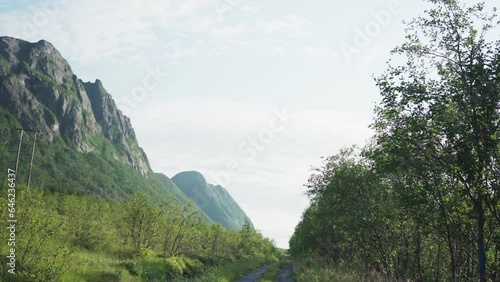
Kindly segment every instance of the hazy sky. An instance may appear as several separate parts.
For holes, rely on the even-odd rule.
[[[316,1],[280,0],[140,0],[82,0],[20,1],[0,0],[0,34],[35,41],[45,39],[52,43],[70,63],[76,75],[85,81],[100,79],[125,114],[131,118],[140,144],[146,151],[154,171],[164,173],[171,177],[183,170],[197,170],[204,174],[208,181],[225,186],[263,234],[275,240],[280,247],[288,247],[288,240],[308,203],[303,186],[310,174],[311,166],[321,166],[321,156],[336,154],[341,147],[353,144],[363,145],[372,134],[368,127],[373,117],[373,107],[380,97],[372,79],[385,69],[390,50],[404,40],[404,19],[409,20],[430,7],[428,3],[414,0]]]

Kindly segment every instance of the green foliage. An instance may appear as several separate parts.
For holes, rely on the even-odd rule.
[[[211,186],[211,198],[216,205],[209,210],[214,214],[219,212],[219,221],[227,217],[233,230],[227,230],[218,225],[210,225],[214,221],[196,205],[195,198],[189,199],[167,176],[153,173],[149,167],[145,153],[138,145],[128,121],[115,107],[100,83],[83,83],[70,73],[69,67],[56,51],[41,57],[33,44],[18,40],[20,50],[3,50],[18,57],[7,65],[4,56],[0,60],[2,89],[8,91],[0,109],[0,167],[13,169],[20,135],[16,128],[40,129],[37,139],[31,183],[32,191],[18,186],[18,226],[16,276],[8,278],[26,281],[165,281],[180,277],[192,277],[209,267],[215,267],[246,259],[262,259],[274,255],[273,243],[254,230],[245,214],[222,187]],[[26,184],[34,135],[24,131],[17,175],[17,185]],[[0,220],[5,223],[7,207],[5,183],[0,183]],[[140,171],[125,162],[134,162],[138,154],[147,165]],[[90,92],[95,85],[100,89],[89,94],[91,109],[79,91],[84,88]],[[62,82],[54,79],[61,67],[67,70]],[[2,256],[0,270],[6,274],[6,258]],[[0,234],[4,239],[8,237],[7,229],[1,228]],[[0,247],[1,253],[9,253],[5,244]],[[93,114],[98,120],[99,125],[91,123]]]
[[[208,271],[202,275],[197,277],[194,279],[189,279],[181,278],[174,280],[177,282],[232,282],[245,275],[251,271],[262,266],[277,262],[276,261],[276,258],[268,255],[263,257],[243,260],[234,263],[226,264],[213,268]]]
[[[16,204],[18,220],[16,244],[16,275],[13,281],[167,281],[183,277],[192,278],[201,275],[207,268],[221,266],[246,258],[259,263],[269,262],[275,255],[274,248],[271,242],[256,231],[248,229],[244,231],[228,230],[216,225],[210,225],[202,221],[189,203],[184,207],[171,203],[156,205],[145,193],[138,193],[128,198],[126,202],[101,198],[89,195],[70,195],[33,188],[28,192],[25,187],[18,187]],[[2,185],[0,205],[0,220],[6,223],[7,213],[6,188]],[[242,248],[241,240],[250,240],[255,249]],[[6,273],[6,259],[4,255],[0,269],[1,273]],[[7,228],[1,228],[0,235],[3,239],[8,237]],[[0,252],[8,254],[7,245],[0,245]]]
[[[20,281],[56,281],[67,268],[65,262],[71,254],[71,248],[69,248],[65,237],[61,232],[65,227],[65,223],[55,210],[47,206],[43,192],[36,190],[28,192],[25,187],[17,187],[15,207],[16,211],[16,236],[15,245],[10,247],[5,244],[1,244],[0,251],[4,254],[10,253],[8,250],[13,246],[16,251],[16,274],[14,278]],[[8,216],[7,212],[8,208],[6,198],[6,189],[2,189],[0,206],[1,210],[0,215],[2,222],[7,222]],[[3,255],[0,271],[7,273],[6,259]],[[2,227],[0,234],[4,239],[9,237],[8,230]]]
[[[164,201],[177,201],[178,195],[172,192],[177,187],[168,183],[162,183],[154,173],[150,172],[147,179],[128,165],[114,159],[113,155],[114,149],[108,140],[103,137],[95,137],[92,142],[101,151],[87,154],[80,153],[66,142],[56,135],[54,140],[50,142],[42,138],[37,138],[36,150],[33,169],[32,184],[54,192],[59,192],[69,194],[92,194],[115,199],[122,199],[139,191],[144,191],[157,205]],[[19,140],[19,133],[13,129],[21,127],[17,119],[4,109],[0,107],[0,130],[4,130],[0,136],[0,167],[12,168],[17,154],[17,147]],[[34,136],[25,134],[23,139],[18,178],[18,183],[26,183],[31,155],[31,148]],[[185,197],[179,199],[185,202]]]
[[[367,272],[364,270],[357,270],[352,268],[346,269],[345,267],[335,266],[324,262],[319,258],[313,259],[309,258],[304,260],[294,260],[294,276],[297,282],[322,282],[326,281],[333,282],[382,282],[389,281],[388,278],[381,275],[375,272]]]
[[[192,277],[198,274],[200,274],[203,269],[203,265],[199,261],[183,257],[171,257],[167,258],[148,258],[137,261],[131,260],[122,264],[132,275],[141,277],[147,281],[167,281],[177,277]]]
[[[148,258],[136,260],[128,260],[121,263],[120,265],[124,267],[131,275],[140,277],[147,281],[165,281],[170,280],[176,277],[193,277],[203,271],[203,264],[197,260],[183,257],[171,257],[167,258]]]
[[[288,262],[286,261],[280,261],[280,262],[273,265],[264,275],[264,276],[259,279],[258,282],[274,282],[282,269]]]
[[[376,271],[395,281],[473,281],[498,281],[500,265],[498,235],[500,231],[500,158],[499,126],[500,122],[500,41],[488,42],[485,35],[494,25],[495,16],[485,15],[482,4],[462,8],[457,1],[431,0],[435,7],[427,12],[427,17],[419,17],[409,23],[407,42],[392,52],[407,58],[406,65],[392,66],[375,81],[381,92],[382,100],[376,109],[375,136],[372,143],[360,152],[351,148],[325,160],[325,164],[312,175],[307,185],[307,193],[312,203],[305,212],[290,241],[290,253],[296,258],[307,262],[308,258],[319,258],[325,262],[318,266],[313,263],[298,269],[299,277],[304,273],[305,281],[362,281],[358,278],[338,278],[339,269],[353,269],[359,273]],[[328,266],[324,276],[315,276],[324,264]]]
[[[60,278],[60,281],[69,282],[75,282],[94,281],[99,282],[120,281],[137,282],[141,281],[141,277],[136,275],[131,275],[125,266],[126,261],[121,260],[110,256],[109,253],[100,252],[77,249],[74,253],[70,260],[66,262],[68,269]]]

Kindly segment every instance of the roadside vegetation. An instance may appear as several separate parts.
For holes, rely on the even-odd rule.
[[[498,18],[485,13],[483,3],[464,8],[458,1],[442,0],[429,0],[435,6],[424,16],[409,22],[406,42],[392,52],[398,62],[405,58],[405,63],[398,66],[389,65],[388,70],[375,80],[383,98],[375,111],[376,117],[372,128],[376,131],[373,140],[364,148],[351,147],[325,159],[323,167],[316,169],[306,185],[310,204],[290,241],[290,252],[295,260],[295,270],[298,281],[500,281],[500,41],[498,37]],[[493,27],[497,37],[491,37]]]
[[[202,222],[192,209],[167,202],[161,205],[153,204],[146,194],[135,194],[124,201],[103,199],[92,195],[71,195],[54,193],[35,188],[18,187],[16,195],[16,274],[8,277],[8,281],[104,281],[169,281],[181,278],[201,278],[195,281],[225,281],[227,276],[228,281],[252,268],[277,260],[279,253],[272,242],[247,225],[241,230],[231,230]],[[6,222],[8,214],[6,190],[2,188],[0,204],[0,221]],[[7,259],[4,255],[1,259],[0,272],[7,273]],[[10,253],[7,244],[0,244],[0,252],[4,254]],[[4,227],[0,231],[1,238],[9,238],[8,230]]]
[[[346,266],[336,265],[323,261],[323,259],[318,257],[314,258],[310,257],[311,258],[300,259],[294,260],[293,264],[294,268],[294,276],[297,282],[327,282],[325,281],[333,282],[337,281],[348,282],[383,282],[390,281],[390,279],[382,274],[375,271],[367,271],[364,269],[357,269]]]
[[[278,258],[274,256],[267,256],[269,257],[251,259],[240,261],[235,263],[227,264],[211,269],[202,275],[193,279],[185,278],[181,278],[174,281],[178,282],[232,282],[244,276],[248,273],[260,267],[276,262]]]

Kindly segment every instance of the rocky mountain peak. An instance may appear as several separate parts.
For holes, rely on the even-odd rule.
[[[113,149],[112,156],[139,171],[142,175],[147,176],[150,169],[147,158],[139,146],[133,129],[128,118],[123,115],[116,105],[110,94],[106,91],[101,81],[89,82],[83,82],[74,75],[68,63],[51,43],[44,40],[33,43],[10,37],[0,37],[0,105],[12,114],[27,128],[36,128],[42,131],[41,137],[49,141],[59,137],[63,139],[81,153],[100,153],[103,149],[103,138]]]

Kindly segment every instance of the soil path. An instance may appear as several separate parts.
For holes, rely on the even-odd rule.
[[[288,264],[284,266],[281,271],[277,277],[276,282],[294,282],[293,273],[293,268],[292,264]]]
[[[269,265],[256,269],[245,276],[235,281],[238,282],[254,282],[256,281],[264,275],[274,264],[270,264],[272,265]]]

